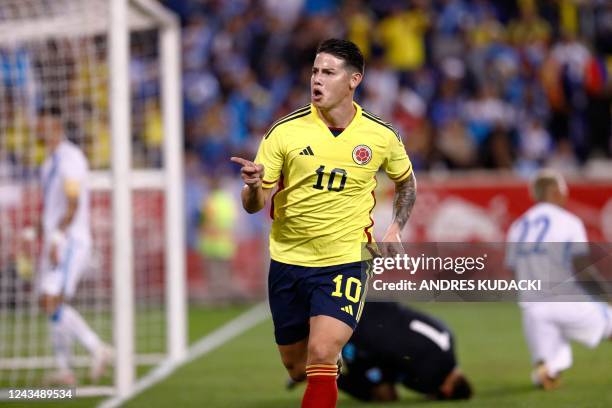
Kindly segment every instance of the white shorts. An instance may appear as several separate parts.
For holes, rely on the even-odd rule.
[[[610,307],[606,303],[592,302],[536,302],[522,305],[523,321],[523,326],[527,342],[533,363],[544,362],[553,376],[572,365],[572,357],[570,341],[577,341],[592,349],[597,346],[601,340],[609,336],[612,325],[612,316]]]
[[[51,264],[48,245],[44,245],[41,259],[39,289],[44,294],[54,296],[62,295],[67,299],[71,299],[74,295],[77,287],[89,260],[90,251],[91,245],[74,239],[68,239],[60,250],[60,257],[59,264],[54,269]]]

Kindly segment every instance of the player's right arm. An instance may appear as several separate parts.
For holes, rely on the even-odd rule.
[[[245,210],[249,213],[254,213],[259,211],[264,208],[266,203],[269,199],[272,189],[270,188],[263,189],[264,166],[239,157],[232,157],[231,161],[242,165],[241,172],[241,176],[245,184],[242,190],[241,195],[242,203]]]
[[[577,279],[581,284],[586,286],[587,291],[598,298],[612,304],[612,284],[607,281],[588,254],[583,254],[581,255],[577,255],[572,258],[572,262]]]
[[[249,213],[254,213],[260,211],[266,204],[270,198],[272,190],[282,176],[281,173],[283,167],[285,154],[282,139],[282,134],[277,126],[273,126],[263,139],[259,147],[255,160],[251,161],[237,157],[232,157],[231,160],[236,163],[242,165],[241,176],[245,184],[241,194],[242,202],[244,209]]]
[[[570,253],[573,266],[578,281],[587,286],[587,291],[591,293],[605,301],[612,303],[612,284],[605,279],[591,257],[588,242],[588,238],[584,224],[580,221],[577,221],[574,226],[572,236],[572,240],[568,245],[568,249]]]
[[[506,243],[505,250],[504,263],[505,267],[509,269],[512,273],[516,273],[517,253],[517,238],[518,240],[517,231],[517,226],[520,222],[520,219],[514,221],[511,225],[506,235]]]

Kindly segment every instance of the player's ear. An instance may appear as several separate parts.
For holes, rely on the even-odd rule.
[[[351,90],[355,90],[359,85],[361,82],[363,78],[363,74],[358,72],[351,72],[349,86]]]

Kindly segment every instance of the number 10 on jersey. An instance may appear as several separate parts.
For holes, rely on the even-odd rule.
[[[347,174],[346,170],[339,168],[334,168],[331,172],[327,184],[327,190],[332,191],[338,192],[344,189],[347,178]],[[314,172],[317,174],[317,182],[312,187],[319,190],[324,190],[323,182],[324,172],[325,166],[320,165],[318,169]],[[338,186],[334,188],[334,182],[336,178],[336,175],[342,175]]]
[[[346,279],[346,283],[344,288],[344,292],[342,291],[343,275],[339,274],[332,280],[335,284],[335,291],[331,293],[332,296],[339,297],[343,296],[350,301],[354,303],[358,303],[361,295],[362,284],[360,280],[354,277],[350,277]]]

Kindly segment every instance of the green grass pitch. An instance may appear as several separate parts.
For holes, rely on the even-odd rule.
[[[506,303],[441,303],[413,305],[444,320],[454,329],[457,341],[459,363],[475,386],[475,397],[469,402],[426,402],[421,396],[404,390],[401,403],[385,404],[362,404],[341,393],[338,407],[389,407],[418,406],[451,408],[456,407],[569,407],[612,407],[612,342],[604,342],[595,350],[589,350],[578,345],[574,345],[574,366],[563,375],[562,387],[552,392],[541,392],[532,387],[529,378],[530,367],[529,358],[522,334],[518,306]],[[286,374],[280,362],[273,339],[271,321],[267,320],[205,356],[177,370],[171,377],[151,388],[127,403],[126,407],[203,407],[208,408],[235,407],[272,408],[299,407],[303,388],[288,391],[284,389]],[[240,308],[218,310],[204,309],[192,310],[190,314],[191,340],[239,313]],[[62,402],[61,406],[76,407],[94,406],[102,399],[81,399],[76,401]],[[36,403],[22,406],[60,406],[57,403]]]

